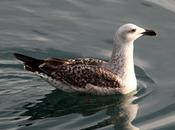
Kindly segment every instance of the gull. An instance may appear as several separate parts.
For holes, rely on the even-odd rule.
[[[98,95],[124,94],[127,94],[137,89],[137,82],[134,69],[134,59],[133,55],[134,49],[134,41],[138,38],[144,35],[155,36],[156,32],[152,30],[144,29],[140,27],[130,23],[120,26],[115,34],[114,39],[114,45],[111,58],[109,61],[104,61],[99,59],[89,58],[76,58],[72,59],[56,58],[38,59],[23,55],[24,54],[14,53],[14,56],[19,60],[23,62],[25,69],[39,76],[53,86],[63,91],[70,92],[76,92],[93,94]]]

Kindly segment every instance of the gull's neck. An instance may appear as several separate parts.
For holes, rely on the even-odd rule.
[[[112,53],[110,64],[111,67],[114,72],[115,73],[122,79],[126,81],[127,82],[131,82],[131,80],[135,82],[136,82],[135,74],[134,69],[134,62],[133,55],[134,47],[133,42],[125,43],[119,43],[122,42],[117,39],[115,39],[114,43],[114,47]]]

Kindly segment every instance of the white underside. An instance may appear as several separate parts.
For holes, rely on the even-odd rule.
[[[67,84],[65,84],[50,77],[45,74],[36,72],[34,73],[40,76],[40,77],[56,88],[66,92],[78,92],[89,93],[99,95],[109,95],[119,93],[126,94],[134,90],[136,90],[132,87],[131,86],[132,90],[128,87],[117,88],[113,88],[105,87],[95,86],[91,84],[88,84],[84,87],[86,88],[82,88],[74,86]],[[137,87],[134,87],[135,88]]]
[[[123,86],[121,93],[126,94],[131,92],[137,89],[137,81],[134,75],[133,77],[128,79],[129,80],[123,80],[123,84],[124,88]]]
[[[46,74],[35,72],[35,74],[39,76],[50,84],[56,88],[66,92],[75,92],[74,88],[73,90],[71,86],[64,84],[63,83],[52,78],[46,75]]]

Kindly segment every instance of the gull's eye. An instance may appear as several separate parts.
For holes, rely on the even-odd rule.
[[[130,32],[133,33],[137,30],[135,29],[131,29]]]

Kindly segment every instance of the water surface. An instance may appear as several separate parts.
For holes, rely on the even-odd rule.
[[[80,129],[127,130],[171,130],[175,129],[175,80],[174,57],[175,53],[174,49],[175,31],[175,6],[173,0],[166,0],[168,1],[158,0],[153,1],[147,0],[96,0],[92,1],[88,0],[52,0],[48,1],[38,0],[15,0],[11,1],[7,0],[1,0],[0,3],[0,130],[31,130],[35,129],[40,130],[64,130]],[[130,22],[146,28],[156,29],[158,36],[154,38],[152,37],[143,37],[137,40],[135,44],[135,61],[136,73],[138,81],[138,93],[134,96],[129,95],[125,96],[120,95],[108,96],[77,95],[61,92],[31,73],[24,71],[22,66],[12,55],[13,52],[18,52],[40,58],[45,58],[49,56],[62,57],[93,57],[108,60],[110,56],[112,48],[112,38],[117,28],[121,25]]]

